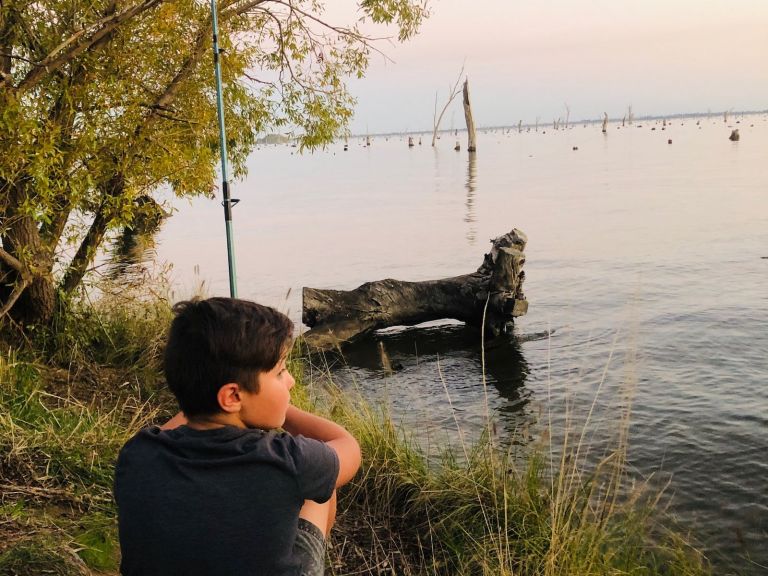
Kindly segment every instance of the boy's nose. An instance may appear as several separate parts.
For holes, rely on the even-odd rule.
[[[295,380],[293,376],[289,373],[288,372],[289,377],[287,386],[288,390],[292,389],[293,388],[295,384]]]

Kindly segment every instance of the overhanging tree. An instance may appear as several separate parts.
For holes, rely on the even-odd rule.
[[[213,195],[218,152],[215,94],[211,64],[212,38],[209,3],[195,0],[0,0],[0,317],[10,315],[25,325],[50,321],[57,303],[77,290],[109,232],[136,219],[149,204],[136,200],[169,185],[178,196]],[[318,147],[343,134],[351,117],[353,101],[343,83],[347,76],[363,77],[372,48],[371,39],[360,32],[360,24],[371,22],[393,27],[400,42],[412,37],[427,14],[425,0],[359,0],[353,22],[342,25],[324,20],[323,2],[316,0],[222,0],[218,3],[220,32],[229,154],[235,177],[244,175],[246,158],[259,132],[290,129],[299,133],[302,147]]]

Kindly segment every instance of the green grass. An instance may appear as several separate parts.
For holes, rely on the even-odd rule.
[[[297,350],[290,362],[298,383],[293,393],[294,403],[317,410],[345,425],[360,441],[364,456],[362,472],[340,493],[340,515],[329,556],[331,574],[543,575],[702,575],[711,573],[705,558],[672,528],[655,493],[628,477],[626,466],[628,412],[620,418],[616,445],[595,465],[587,429],[567,431],[557,447],[546,437],[536,444],[502,449],[489,433],[475,441],[428,455],[408,431],[395,425],[385,408],[373,405],[349,391],[342,393]],[[122,444],[142,426],[164,419],[173,409],[158,388],[159,340],[169,316],[167,304],[146,310],[131,310],[107,307],[69,317],[68,334],[47,337],[46,361],[36,360],[30,350],[0,354],[0,575],[116,573],[119,560],[114,503],[111,494],[114,461]]]
[[[158,388],[160,382],[161,354],[172,313],[168,298],[161,287],[146,295],[143,287],[130,287],[123,290],[114,289],[94,302],[86,297],[73,300],[59,310],[50,329],[38,329],[26,349],[32,349],[35,359],[44,358],[47,365],[66,367],[69,377],[78,380],[88,380],[90,376],[102,377],[106,369],[114,368],[123,379],[138,387],[136,391],[147,395]]]
[[[65,396],[50,392],[49,369],[45,366],[17,359],[15,353],[0,356],[0,515],[0,575],[88,574],[90,569],[116,571],[119,556],[116,537],[116,512],[111,493],[114,463],[119,449],[135,430],[157,417],[157,408],[128,394],[110,396],[114,403],[86,402],[70,394]],[[110,386],[111,382],[104,380],[99,385]],[[100,390],[94,388],[94,398]]]

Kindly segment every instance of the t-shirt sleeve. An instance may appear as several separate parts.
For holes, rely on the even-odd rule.
[[[293,438],[291,449],[296,471],[296,477],[300,492],[303,498],[323,503],[329,500],[333,493],[339,472],[339,464],[338,457],[335,451],[323,442],[298,435]]]

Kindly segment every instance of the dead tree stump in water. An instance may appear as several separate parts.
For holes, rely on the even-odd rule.
[[[330,350],[351,339],[374,330],[393,326],[413,325],[432,320],[455,319],[479,328],[483,326],[491,337],[510,332],[514,318],[525,314],[529,306],[523,292],[526,235],[514,228],[511,232],[492,240],[492,248],[477,271],[469,274],[443,279],[418,282],[410,282],[388,279],[366,283],[350,291],[303,288],[303,307],[302,322],[312,328],[304,334],[304,340],[313,351]]]
[[[475,127],[472,115],[471,107],[468,84],[468,79],[465,79],[463,86],[463,105],[468,135],[468,152],[472,153],[476,151],[476,136]]]

